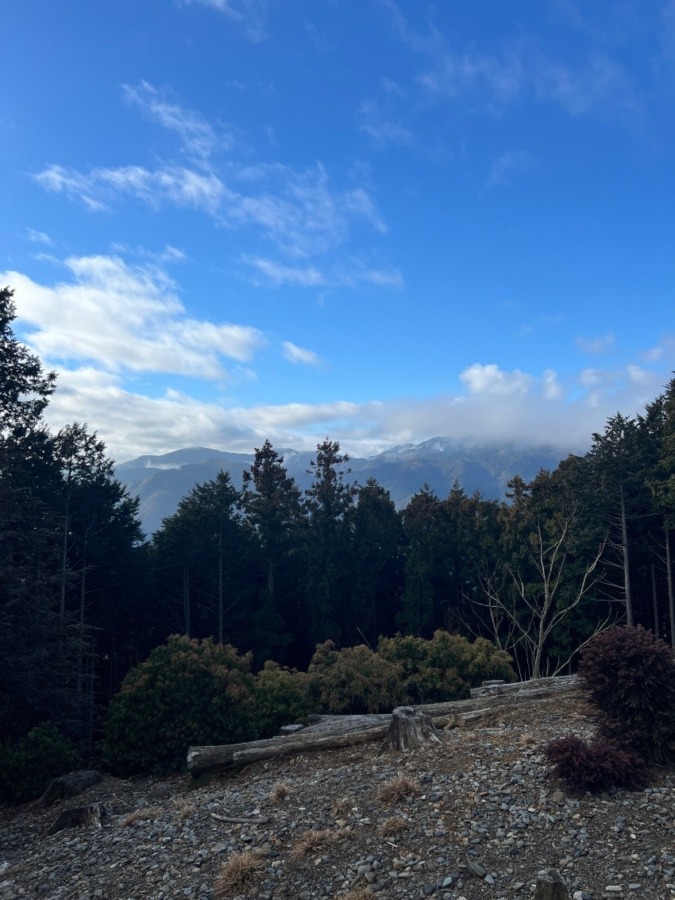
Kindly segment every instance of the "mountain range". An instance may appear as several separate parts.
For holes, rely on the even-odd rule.
[[[512,445],[464,445],[443,436],[420,443],[398,446],[369,458],[349,458],[350,480],[363,485],[370,477],[387,489],[398,509],[404,507],[412,496],[426,483],[440,498],[447,496],[456,480],[469,495],[478,490],[485,499],[503,499],[508,481],[517,474],[530,481],[542,468],[554,469],[567,453],[552,447],[529,448]],[[139,513],[143,529],[148,536],[159,529],[164,518],[174,513],[180,500],[197,484],[214,479],[221,470],[229,472],[234,487],[241,488],[243,471],[249,469],[254,454],[243,454],[198,447],[182,449],[160,455],[144,455],[116,466],[116,476],[132,495],[140,498]],[[303,491],[311,483],[310,462],[316,456],[311,451],[277,450],[289,474]]]

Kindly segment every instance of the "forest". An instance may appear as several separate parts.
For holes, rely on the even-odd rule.
[[[675,646],[675,608],[670,540],[675,521],[675,378],[637,417],[611,416],[584,456],[569,456],[553,471],[541,471],[531,483],[514,476],[504,503],[467,495],[457,483],[444,498],[423,485],[402,510],[396,508],[387,491],[373,479],[360,486],[348,483],[349,458],[330,437],[318,445],[311,467],[312,485],[301,493],[269,440],[263,442],[241,484],[233,484],[227,472],[194,488],[148,542],[141,537],[136,502],[118,482],[102,441],[79,422],[53,433],[44,416],[58,379],[15,337],[13,292],[7,287],[0,294],[0,740],[19,739],[39,723],[52,722],[89,752],[100,734],[107,708],[129,671],[172,635],[206,638],[250,654],[256,672],[269,660],[304,671],[319,644],[331,640],[336,648],[374,645],[397,634],[429,638],[441,628],[469,639],[486,638],[511,656],[520,678],[574,671],[578,652],[593,635],[614,623],[642,624]]]

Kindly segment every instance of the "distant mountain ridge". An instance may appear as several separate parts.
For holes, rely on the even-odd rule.
[[[426,483],[441,498],[447,496],[456,480],[469,495],[478,490],[487,499],[503,499],[508,481],[517,474],[530,481],[542,468],[554,469],[567,452],[551,447],[526,448],[513,445],[463,445],[449,438],[437,437],[421,443],[398,446],[369,458],[350,458],[351,480],[363,484],[372,476],[388,491],[399,509]],[[182,449],[160,455],[144,455],[116,466],[116,476],[132,495],[140,498],[139,513],[144,531],[149,535],[160,528],[164,518],[174,513],[180,500],[197,484],[214,479],[220,470],[228,471],[235,487],[241,487],[243,473],[252,463],[253,455],[197,447]],[[314,452],[275,448],[283,459],[288,472],[303,491],[311,483],[310,461],[315,458]]]

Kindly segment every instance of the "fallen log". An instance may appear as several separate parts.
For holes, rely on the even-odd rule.
[[[311,750],[337,749],[382,738],[387,732],[391,716],[389,716],[387,722],[359,730],[353,726],[348,732],[338,733],[327,730],[317,733],[308,728],[296,734],[284,737],[277,737],[238,744],[190,747],[187,756],[187,766],[190,773],[195,777],[206,774],[229,771],[258,761],[295,754]]]
[[[384,738],[390,728],[392,714],[356,716],[323,715],[311,717],[313,724],[294,734],[237,744],[189,747],[186,766],[193,776],[230,771],[259,761],[311,751],[343,748]],[[454,718],[460,722],[501,707],[537,700],[576,688],[576,681],[567,677],[563,679],[539,679],[514,685],[502,685],[496,693],[464,700],[422,705],[415,708],[431,718],[435,726],[442,727]]]

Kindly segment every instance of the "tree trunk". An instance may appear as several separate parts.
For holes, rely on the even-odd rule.
[[[421,710],[408,706],[395,708],[392,714],[389,729],[381,752],[414,750],[426,744],[440,743],[441,740],[430,716]]]
[[[669,606],[670,628],[671,646],[675,651],[675,598],[673,586],[672,565],[670,543],[670,533],[667,524],[664,525],[665,535],[666,561]]]
[[[631,589],[630,578],[630,570],[628,550],[628,545],[627,526],[625,504],[623,485],[621,485],[620,492],[621,528],[624,577],[624,583],[626,610],[626,617],[627,625],[632,627],[634,623]]]

